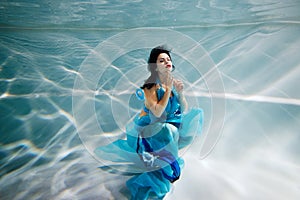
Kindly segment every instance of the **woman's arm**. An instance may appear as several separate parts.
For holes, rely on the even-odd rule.
[[[157,117],[161,117],[161,116],[165,110],[168,103],[169,98],[171,94],[171,88],[166,86],[164,95],[160,101],[158,101],[156,92],[157,88],[155,87],[150,88],[152,89],[144,89],[145,97],[145,106]]]
[[[182,110],[182,112],[185,112],[188,108],[188,104],[185,97],[183,93],[178,93],[179,97],[179,102],[181,106]]]
[[[173,78],[170,71],[167,71],[165,75],[165,83],[164,81],[165,92],[163,96],[160,100],[158,100],[157,95],[157,87],[153,87],[149,89],[144,89],[145,97],[145,106],[157,117],[161,117],[161,116],[165,110],[168,103],[170,97],[173,84]]]
[[[181,106],[183,112],[187,110],[188,108],[188,104],[184,95],[183,92],[184,85],[182,81],[174,79],[174,85],[176,90],[178,94],[179,102]]]

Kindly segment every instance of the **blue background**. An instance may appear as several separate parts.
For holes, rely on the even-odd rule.
[[[79,137],[72,112],[72,98],[74,82],[83,61],[103,41],[119,33],[133,28],[148,27],[157,27],[168,28],[186,35],[197,41],[208,53],[220,72],[225,90],[226,112],[223,132],[213,151],[205,159],[200,159],[197,145],[184,155],[186,164],[181,178],[165,199],[299,199],[300,195],[299,155],[300,151],[300,120],[300,56],[300,0],[287,0],[283,2],[274,0],[186,1],[95,1],[67,1],[0,1],[0,8],[0,187],[0,199],[125,199],[129,196],[123,186],[128,177],[110,173],[96,168],[103,165],[89,154]],[[197,97],[203,108],[209,110],[208,103],[212,97],[203,93]],[[122,67],[123,72],[130,70],[130,63],[142,59],[146,63],[146,57],[128,59],[128,68]],[[108,121],[102,126],[115,127],[115,123]],[[113,82],[112,75],[108,70],[106,80]],[[205,127],[213,126],[213,122]]]

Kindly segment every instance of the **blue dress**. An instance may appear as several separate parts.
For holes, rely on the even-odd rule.
[[[134,169],[136,173],[130,175],[134,176],[128,180],[126,184],[131,193],[131,199],[147,199],[150,197],[157,199],[162,199],[170,190],[171,183],[179,179],[184,162],[179,156],[179,150],[192,142],[193,138],[201,133],[203,121],[203,113],[202,109],[196,108],[192,109],[186,114],[182,114],[177,92],[172,90],[173,96],[169,98],[167,106],[162,116],[158,118],[153,115],[151,111],[144,107],[146,115],[141,117],[137,115],[132,123],[129,124],[126,129],[126,140],[118,140],[106,146],[97,148],[95,151],[96,155],[103,159],[121,163],[132,171]],[[161,85],[157,90],[157,96],[158,100],[162,99],[165,91]]]

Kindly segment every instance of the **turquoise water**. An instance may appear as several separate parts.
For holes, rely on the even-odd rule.
[[[187,150],[182,154],[186,164],[182,176],[165,199],[298,199],[300,195],[299,157],[300,149],[299,144],[300,94],[299,90],[300,62],[299,52],[300,48],[300,2],[296,0],[282,2],[273,0],[263,1],[248,0],[232,1],[146,1],[35,1],[0,1],[0,187],[0,199],[127,199],[128,195],[124,185],[129,176],[110,173],[96,168],[105,165],[91,154],[93,147],[101,143],[103,137],[113,139],[121,137],[126,123],[139,108],[140,104],[129,97],[144,79],[145,64],[153,38],[143,35],[121,37],[124,46],[134,39],[142,48],[128,52],[123,49],[124,55],[114,59],[114,54],[118,49],[114,46],[108,51],[100,45],[117,35],[136,28],[150,28],[152,34],[155,28],[164,28],[160,33],[165,33],[166,29],[188,37],[199,44],[205,63],[190,50],[184,55],[179,51],[187,47],[186,41],[174,38],[174,61],[177,67],[175,75],[184,79],[190,104],[203,107],[206,119],[203,135]],[[77,81],[85,78],[83,69],[90,64],[98,69],[92,55],[107,55],[106,60],[113,59],[111,64],[89,74],[104,73],[91,82],[94,87],[78,88]],[[77,98],[89,101],[91,91],[97,120],[96,129],[90,128],[90,118],[85,112],[75,113],[80,106]],[[200,72],[208,66],[216,70],[219,77]],[[122,77],[129,81],[124,84],[118,82]],[[204,149],[206,143],[213,149]],[[223,90],[219,90],[218,85],[222,85]]]

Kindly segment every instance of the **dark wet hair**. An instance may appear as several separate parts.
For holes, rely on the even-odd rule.
[[[164,45],[160,46],[159,46],[152,49],[148,59],[148,72],[149,70],[151,74],[150,75],[141,88],[143,89],[145,88],[150,89],[155,85],[157,84],[158,74],[156,70],[157,66],[156,61],[157,61],[157,57],[162,53],[166,53],[170,58],[172,60],[170,53],[170,50]],[[175,70],[175,66],[173,64],[172,66],[173,70]]]

